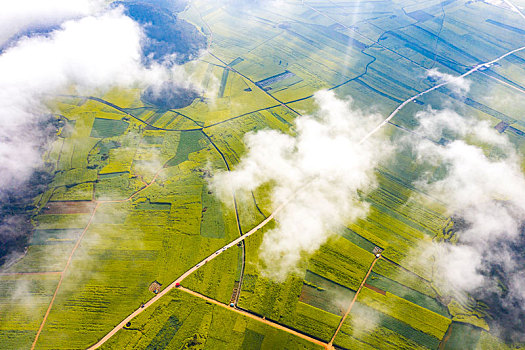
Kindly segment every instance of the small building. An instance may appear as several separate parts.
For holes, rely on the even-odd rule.
[[[154,292],[152,293],[158,294],[161,288],[162,284],[161,284],[156,280],[152,282],[149,287],[149,291]]]
[[[508,128],[509,124],[509,123],[502,121],[495,126],[495,128],[499,133],[503,133]]]
[[[372,252],[373,252],[373,254],[377,256],[377,255],[382,253],[383,251],[383,249],[379,247],[375,246]]]

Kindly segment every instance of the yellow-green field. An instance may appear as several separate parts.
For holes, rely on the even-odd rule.
[[[293,135],[295,119],[316,109],[311,96],[320,89],[333,89],[339,97],[351,97],[356,107],[386,116],[404,100],[432,85],[424,73],[432,67],[458,75],[477,63],[490,60],[523,42],[524,36],[490,24],[486,19],[510,22],[519,16],[485,2],[396,0],[392,1],[290,1],[283,13],[262,6],[249,11],[243,7],[201,0],[192,2],[181,15],[209,37],[210,51],[183,67],[209,95],[180,110],[161,110],[142,101],[139,90],[114,89],[96,96],[58,97],[51,107],[56,108],[65,125],[45,153],[44,161],[52,170],[54,177],[46,192],[34,200],[37,214],[31,219],[37,231],[24,257],[0,274],[0,349],[29,349],[43,324],[35,349],[83,349],[94,344],[122,320],[155,295],[147,289],[154,280],[166,287],[192,266],[260,223],[272,210],[269,195],[272,186],[262,187],[247,198],[232,197],[227,204],[219,201],[209,183],[216,172],[234,169],[245,152],[244,138],[247,133],[269,128]],[[482,312],[463,300],[445,299],[433,281],[433,261],[409,261],[412,248],[431,242],[450,222],[443,204],[418,188],[415,174],[427,170],[400,151],[389,164],[374,170],[379,187],[363,199],[371,206],[367,216],[338,229],[314,255],[305,256],[297,270],[280,283],[263,275],[258,254],[264,234],[273,223],[247,239],[243,246],[230,249],[186,279],[183,286],[228,305],[236,287],[239,294],[236,307],[322,341],[330,342],[348,305],[360,287],[374,259],[373,247],[382,248],[382,258],[376,263],[333,344],[342,349],[451,349],[461,341],[456,337],[463,324],[470,326],[468,350],[506,348],[490,331]],[[319,349],[313,343],[175,289],[135,319],[106,343],[103,349]],[[467,99],[456,99],[448,89],[435,90],[405,107],[384,130],[393,140],[415,127],[414,114],[445,98],[453,100],[463,112],[494,125],[503,120],[513,127],[504,131],[518,148],[525,151],[525,122],[523,97],[525,53],[510,56],[492,69],[470,75],[472,88]],[[429,17],[414,19],[414,11],[425,11]],[[44,324],[44,316],[56,290],[56,296]],[[361,2],[367,11],[355,10]],[[441,24],[442,10],[447,20]]]

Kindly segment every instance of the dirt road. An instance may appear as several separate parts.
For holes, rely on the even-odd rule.
[[[461,75],[445,81],[430,88],[413,96],[405,101],[401,104],[384,120],[375,128],[366,135],[360,142],[361,143],[365,141],[374,134],[391,120],[404,106],[420,97],[441,87],[450,84],[463,78],[475,72],[484,67],[488,68],[493,64],[506,57],[517,52],[524,50],[525,46],[524,46],[508,52],[491,61],[477,65],[465,73]]]
[[[181,290],[195,296],[205,300],[216,305],[218,305],[227,309],[243,315],[250,318],[266,324],[277,329],[281,330],[321,346],[326,349],[327,344],[321,341],[304,334],[271,321],[261,317],[259,317],[243,310],[237,308],[231,307],[216,300],[205,296],[201,294],[183,287],[180,287],[180,291]]]
[[[333,348],[332,344],[333,344],[334,341],[344,322],[351,311],[352,308],[360,292],[365,284],[367,279],[372,271],[373,268],[376,263],[380,258],[381,257],[376,257],[372,263],[367,273],[363,279],[350,304],[349,307],[344,315],[341,320],[332,338],[328,344],[328,348]]]
[[[90,226],[99,205],[99,203],[97,203],[93,210],[89,220],[86,226],[79,237],[69,256],[65,266],[63,270],[60,274],[60,277],[56,288],[46,312],[32,344],[31,349],[32,350],[35,348],[36,344],[50,312],[52,308],[54,301],[62,283],[64,275],[69,266],[76,251],[83,237],[87,231]]]
[[[190,275],[197,270],[203,265],[214,259],[228,249],[237,245],[237,244],[253,234],[263,227],[274,218],[274,216],[282,210],[289,201],[286,201],[273,211],[274,212],[263,221],[251,230],[213,253],[198,263],[188,270],[159,293],[127,317],[98,342],[88,349],[96,349],[102,345],[121,329],[130,321],[148,308],[164,295],[168,293]]]
[[[36,345],[43,328],[46,322],[55,300],[62,283],[64,275],[68,268],[76,251],[80,244],[85,234],[91,225],[93,219],[101,203],[113,203],[124,202],[132,200],[135,196],[148,188],[155,182],[158,176],[164,167],[161,167],[154,176],[151,182],[135,192],[126,199],[122,200],[106,201],[95,201],[96,203],[95,207],[94,207],[89,220],[81,234],[78,239],[69,256],[63,271],[58,272],[60,276],[58,283],[52,298],[33,342],[31,348],[33,350]]]

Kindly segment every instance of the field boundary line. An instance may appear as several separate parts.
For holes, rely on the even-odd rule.
[[[327,343],[321,341],[305,334],[292,329],[280,324],[274,322],[265,318],[260,317],[241,309],[235,307],[231,307],[221,302],[184,287],[179,287],[180,290],[197,297],[224,308],[238,313],[258,321],[275,328],[286,332],[321,346],[326,349]]]
[[[46,312],[38,330],[34,340],[32,344],[31,349],[32,350],[34,349],[41,333],[46,322],[48,316],[51,310],[63,280],[64,275],[70,264],[74,255],[82,240],[82,239],[89,228],[91,224],[96,212],[98,207],[99,207],[100,203],[97,203],[93,209],[90,218],[83,231],[77,240],[77,241],[71,252],[64,268],[60,273],[60,277],[58,283]]]
[[[95,344],[87,349],[96,349],[100,347],[116,333],[125,326],[126,323],[130,321],[152,305],[163,296],[175,288],[181,288],[180,283],[190,275],[202,266],[218,256],[228,249],[235,246],[239,243],[258,231],[268,223],[273,220],[275,216],[293,199],[298,192],[311,183],[311,180],[304,185],[297,189],[292,196],[282,203],[266,218],[256,226],[249,231],[211,254],[196,264],[191,268],[185,272],[160,292],[129,315]]]
[[[385,119],[375,128],[363,137],[363,138],[360,142],[360,144],[364,142],[378,131],[385,125],[389,123],[391,119],[393,119],[404,106],[422,96],[428,93],[459,80],[477,71],[482,68],[489,68],[493,64],[508,56],[525,49],[525,46],[515,49],[504,54],[491,61],[484,63],[477,64],[473,68],[462,74],[454,77],[449,80],[444,81],[428,89],[413,96],[406,100],[402,103]]]
[[[525,18],[525,16],[521,10],[510,1],[508,0],[503,0],[504,2],[512,8],[512,10],[522,17],[524,20]]]
[[[363,279],[350,304],[347,310],[341,319],[341,320],[333,336],[328,344],[328,349],[332,349],[333,347],[333,343],[344,322],[351,311],[352,308],[360,292],[364,286],[368,278],[371,273],[373,268],[376,263],[380,258],[380,255],[379,257],[375,257],[367,273]]]

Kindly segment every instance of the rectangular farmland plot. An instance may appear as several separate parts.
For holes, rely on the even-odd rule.
[[[359,247],[369,252],[373,252],[374,249],[377,245],[365,238],[361,236],[354,231],[348,228],[345,227],[338,231],[338,232],[341,236],[348,240]],[[378,247],[382,249],[384,248],[382,247]]]
[[[355,79],[354,81],[359,84],[368,89],[381,96],[393,101],[397,103],[402,103],[403,101],[374,87],[370,84],[360,79]]]
[[[36,229],[30,239],[30,245],[46,245],[51,244],[70,243],[74,243],[83,230],[80,229]]]
[[[237,64],[243,61],[244,61],[244,59],[240,57],[237,57],[237,58],[228,64],[228,66],[232,67]]]
[[[373,348],[388,349],[436,349],[439,343],[438,339],[415,329],[407,324],[396,319],[386,314],[373,309],[361,303],[357,302],[348,316],[335,340],[335,345],[345,349],[356,349],[360,348],[365,349]]]
[[[163,211],[169,211],[171,208],[171,203],[159,202],[152,202],[148,199],[147,201],[139,203],[136,207],[137,210],[144,210]]]
[[[387,292],[385,296],[369,289],[363,288],[359,294],[358,301],[378,311],[382,312],[403,322],[415,329],[428,334],[438,339],[442,338],[447,330],[451,320],[445,317],[421,307]]]
[[[450,328],[447,332],[443,341],[443,350],[451,350],[463,348],[468,349],[473,349],[477,348],[478,343],[480,339],[482,330],[481,329],[468,324],[461,323],[455,322],[451,323]]]
[[[157,110],[148,118],[146,122],[151,125],[153,125],[166,113],[165,110]],[[150,130],[152,129],[149,125],[144,129],[148,130]]]
[[[207,186],[203,186],[202,193],[202,209],[201,218],[200,233],[203,237],[210,238],[224,238],[225,234],[225,226],[222,208],[222,204],[213,193],[209,190]]]
[[[372,272],[367,281],[368,284],[372,286],[391,293],[422,307],[448,318],[450,316],[446,307],[438,302],[437,300],[426,295],[387,278],[374,272]]]
[[[295,76],[295,74],[287,70],[282,73],[280,73],[257,82],[256,83],[259,87],[264,88],[281,81]]]
[[[418,191],[408,183],[402,181],[390,174],[383,172],[378,172],[378,178],[380,187],[368,195],[367,199],[374,207],[373,212],[383,213],[398,220],[411,228],[406,231],[411,233],[403,236],[421,237],[422,233],[433,236],[441,229],[446,219],[443,208],[435,203],[436,201],[427,197]]]
[[[117,136],[122,135],[129,125],[129,123],[125,121],[121,120],[106,119],[100,118],[95,118],[94,122],[92,127],[90,136],[92,137],[101,138]]]
[[[29,349],[33,341],[39,326],[48,306],[59,279],[59,275],[44,275],[0,276],[0,343],[2,349]],[[9,308],[3,307],[10,304]]]
[[[30,348],[37,332],[37,329],[33,330],[0,330],[0,343],[7,349]]]
[[[224,97],[224,93],[226,86],[230,69],[226,68],[223,71],[221,79],[221,81],[218,93],[218,98],[220,98]]]
[[[333,281],[336,283],[352,289],[357,289],[361,282],[374,258],[373,254],[362,249],[342,237],[338,237],[322,246],[311,258],[309,262],[309,270],[316,274]]]
[[[87,224],[90,218],[91,214],[59,214],[61,215],[53,214],[46,214],[42,215],[38,215],[36,219],[38,223],[37,228],[40,229],[57,229],[84,228]]]
[[[293,317],[293,321],[285,324],[316,338],[328,342],[335,331],[339,323],[340,317],[328,312],[319,309],[298,301]]]
[[[418,10],[411,12],[407,13],[408,16],[420,22],[422,22],[433,19],[435,17],[434,16],[422,10]]]
[[[78,184],[88,182],[96,181],[97,177],[97,169],[70,169],[72,170],[62,171],[57,173],[53,181],[53,185],[57,187],[60,186],[69,186]]]
[[[95,209],[96,203],[92,201],[56,201],[54,202],[48,202],[43,211],[44,214],[86,214],[90,213]]]
[[[373,273],[376,273],[405,286],[433,298],[436,296],[436,292],[430,287],[430,281],[425,280],[420,276],[413,272],[405,270],[402,267],[384,259],[381,259],[375,264]]]
[[[235,282],[238,269],[237,262],[240,261],[239,257],[240,247],[233,247],[211,261],[207,262],[199,269],[198,273],[190,276],[184,281],[184,285],[188,288],[209,297],[227,304],[231,302],[234,289],[239,284]],[[218,270],[222,273],[217,273]]]
[[[173,338],[182,324],[176,316],[170,316],[166,322],[161,330],[159,331],[148,345],[146,350],[150,350],[165,349]]]
[[[185,132],[180,132],[180,139],[177,150],[176,155],[166,163],[166,167],[179,165],[181,163],[188,160],[188,156],[192,153],[197,151],[203,148],[203,142],[207,142],[207,141],[201,131],[189,131]]]
[[[64,269],[67,259],[73,248],[75,241],[71,241],[69,242],[64,242],[60,244],[51,244],[29,245],[28,250],[25,257],[10,267],[8,271],[13,272],[48,272],[61,271]]]
[[[99,261],[131,261],[135,262],[146,261],[152,261],[156,260],[158,254],[158,250],[135,250],[113,249],[96,249],[92,254],[93,258],[97,259]]]
[[[242,345],[242,349],[250,349],[257,350],[261,349],[261,346],[264,339],[264,335],[256,332],[249,329],[245,329],[244,333],[244,337]]]
[[[116,173],[111,173],[100,175],[100,178],[95,185],[95,198],[98,199],[104,198],[105,199],[111,198],[112,199],[124,199],[129,197],[134,191],[133,184],[130,180],[129,172],[118,172]]]
[[[299,301],[306,303],[312,306],[334,314],[342,316],[356,292],[343,286],[337,284],[310,271],[306,271],[305,280],[303,284]]]
[[[90,182],[91,183],[84,183],[80,184],[70,187],[65,187],[55,188],[51,197],[49,201],[87,201],[92,199],[94,187],[94,184]]]

